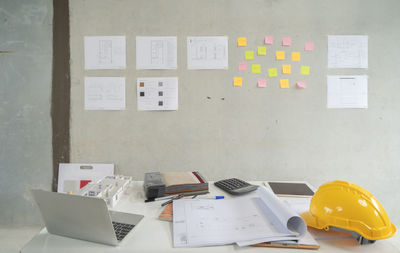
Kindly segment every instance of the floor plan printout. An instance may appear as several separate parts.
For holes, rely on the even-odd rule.
[[[125,77],[85,77],[84,91],[85,105],[85,110],[124,110],[126,106],[125,91]]]
[[[193,70],[198,69],[228,69],[228,37],[224,36],[215,36],[211,37],[187,37],[187,60],[188,68]]]
[[[217,200],[203,199],[185,199],[174,201],[173,208],[173,225],[174,247],[193,247],[217,245],[236,243],[243,246],[263,242],[281,240],[292,240],[300,238],[306,234],[307,230],[305,222],[286,205],[280,202],[277,205],[276,199],[270,200],[277,197],[267,189],[261,187],[256,191],[260,197]]]
[[[328,36],[328,68],[368,68],[368,36],[360,35],[340,35],[336,36]]]
[[[126,69],[126,43],[125,36],[86,36],[84,40],[85,69],[89,70],[98,69]]]
[[[137,92],[138,110],[142,111],[151,110],[178,110],[178,77],[160,77],[158,78],[137,78]]]
[[[138,36],[136,39],[136,69],[177,69],[177,37],[151,37]]]
[[[368,77],[365,75],[347,76],[327,76],[327,108],[368,108]]]

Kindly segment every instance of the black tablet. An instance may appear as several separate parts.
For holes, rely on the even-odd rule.
[[[311,189],[307,183],[287,182],[268,182],[269,186],[276,195],[295,196],[313,196],[315,192]]]

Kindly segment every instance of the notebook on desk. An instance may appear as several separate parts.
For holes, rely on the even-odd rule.
[[[94,242],[117,246],[125,237],[140,221],[143,217],[143,215],[109,211],[104,200],[99,198],[81,196],[77,195],[71,195],[40,190],[30,190],[38,206],[48,232],[52,234],[63,236]]]
[[[166,187],[165,191],[166,195],[169,195],[183,193],[196,193],[200,194],[207,193],[209,189],[208,183],[204,176],[200,172],[196,171],[192,172],[189,171],[185,172],[165,172],[161,173],[162,176],[165,183],[165,187]]]

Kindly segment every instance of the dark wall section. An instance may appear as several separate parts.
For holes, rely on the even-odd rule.
[[[52,187],[53,191],[57,191],[58,168],[58,164],[61,163],[69,162],[69,152],[70,148],[69,135],[70,105],[70,70],[69,61],[70,57],[69,34],[69,7],[68,0],[53,0],[54,13],[53,26],[53,63],[52,86],[51,114],[52,122],[52,137],[53,159],[53,178]]]

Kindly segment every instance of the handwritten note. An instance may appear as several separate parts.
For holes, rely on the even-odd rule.
[[[310,73],[310,67],[308,66],[301,66],[301,75],[309,75]]]
[[[262,55],[265,56],[267,51],[266,52],[266,47],[264,46],[259,46],[258,49],[258,55]]]
[[[285,74],[290,74],[291,72],[291,65],[282,65],[282,73]]]
[[[253,60],[254,58],[254,51],[250,50],[252,51],[247,50],[249,51],[245,51],[245,59],[248,60]]]
[[[239,61],[238,66],[239,71],[246,71],[247,69],[247,63],[245,62],[240,62]]]
[[[305,89],[306,87],[306,85],[304,81],[297,81],[296,84],[297,87],[300,88]]]
[[[301,57],[301,56],[300,52],[292,52],[292,61],[300,61]]]
[[[265,45],[266,44],[272,45],[274,41],[274,37],[271,35],[266,35],[264,41]]]
[[[313,51],[314,49],[314,43],[312,42],[306,42],[305,45],[305,51]]]
[[[258,79],[258,85],[256,85],[260,88],[265,88],[266,86],[266,79]]]
[[[275,68],[270,68],[269,67],[268,72],[269,77],[276,77],[277,75],[277,69]]]
[[[261,65],[259,64],[252,64],[252,73],[261,73]]]
[[[276,60],[285,60],[285,52],[283,51],[276,51]]]
[[[242,87],[242,77],[234,77],[233,84],[235,86]]]
[[[291,38],[289,37],[284,37],[282,40],[282,46],[290,46],[291,44]]]
[[[281,79],[280,82],[280,88],[289,88],[289,80],[287,79]]]
[[[237,40],[237,44],[240,48],[241,47],[247,46],[247,38],[245,37],[238,37]]]

